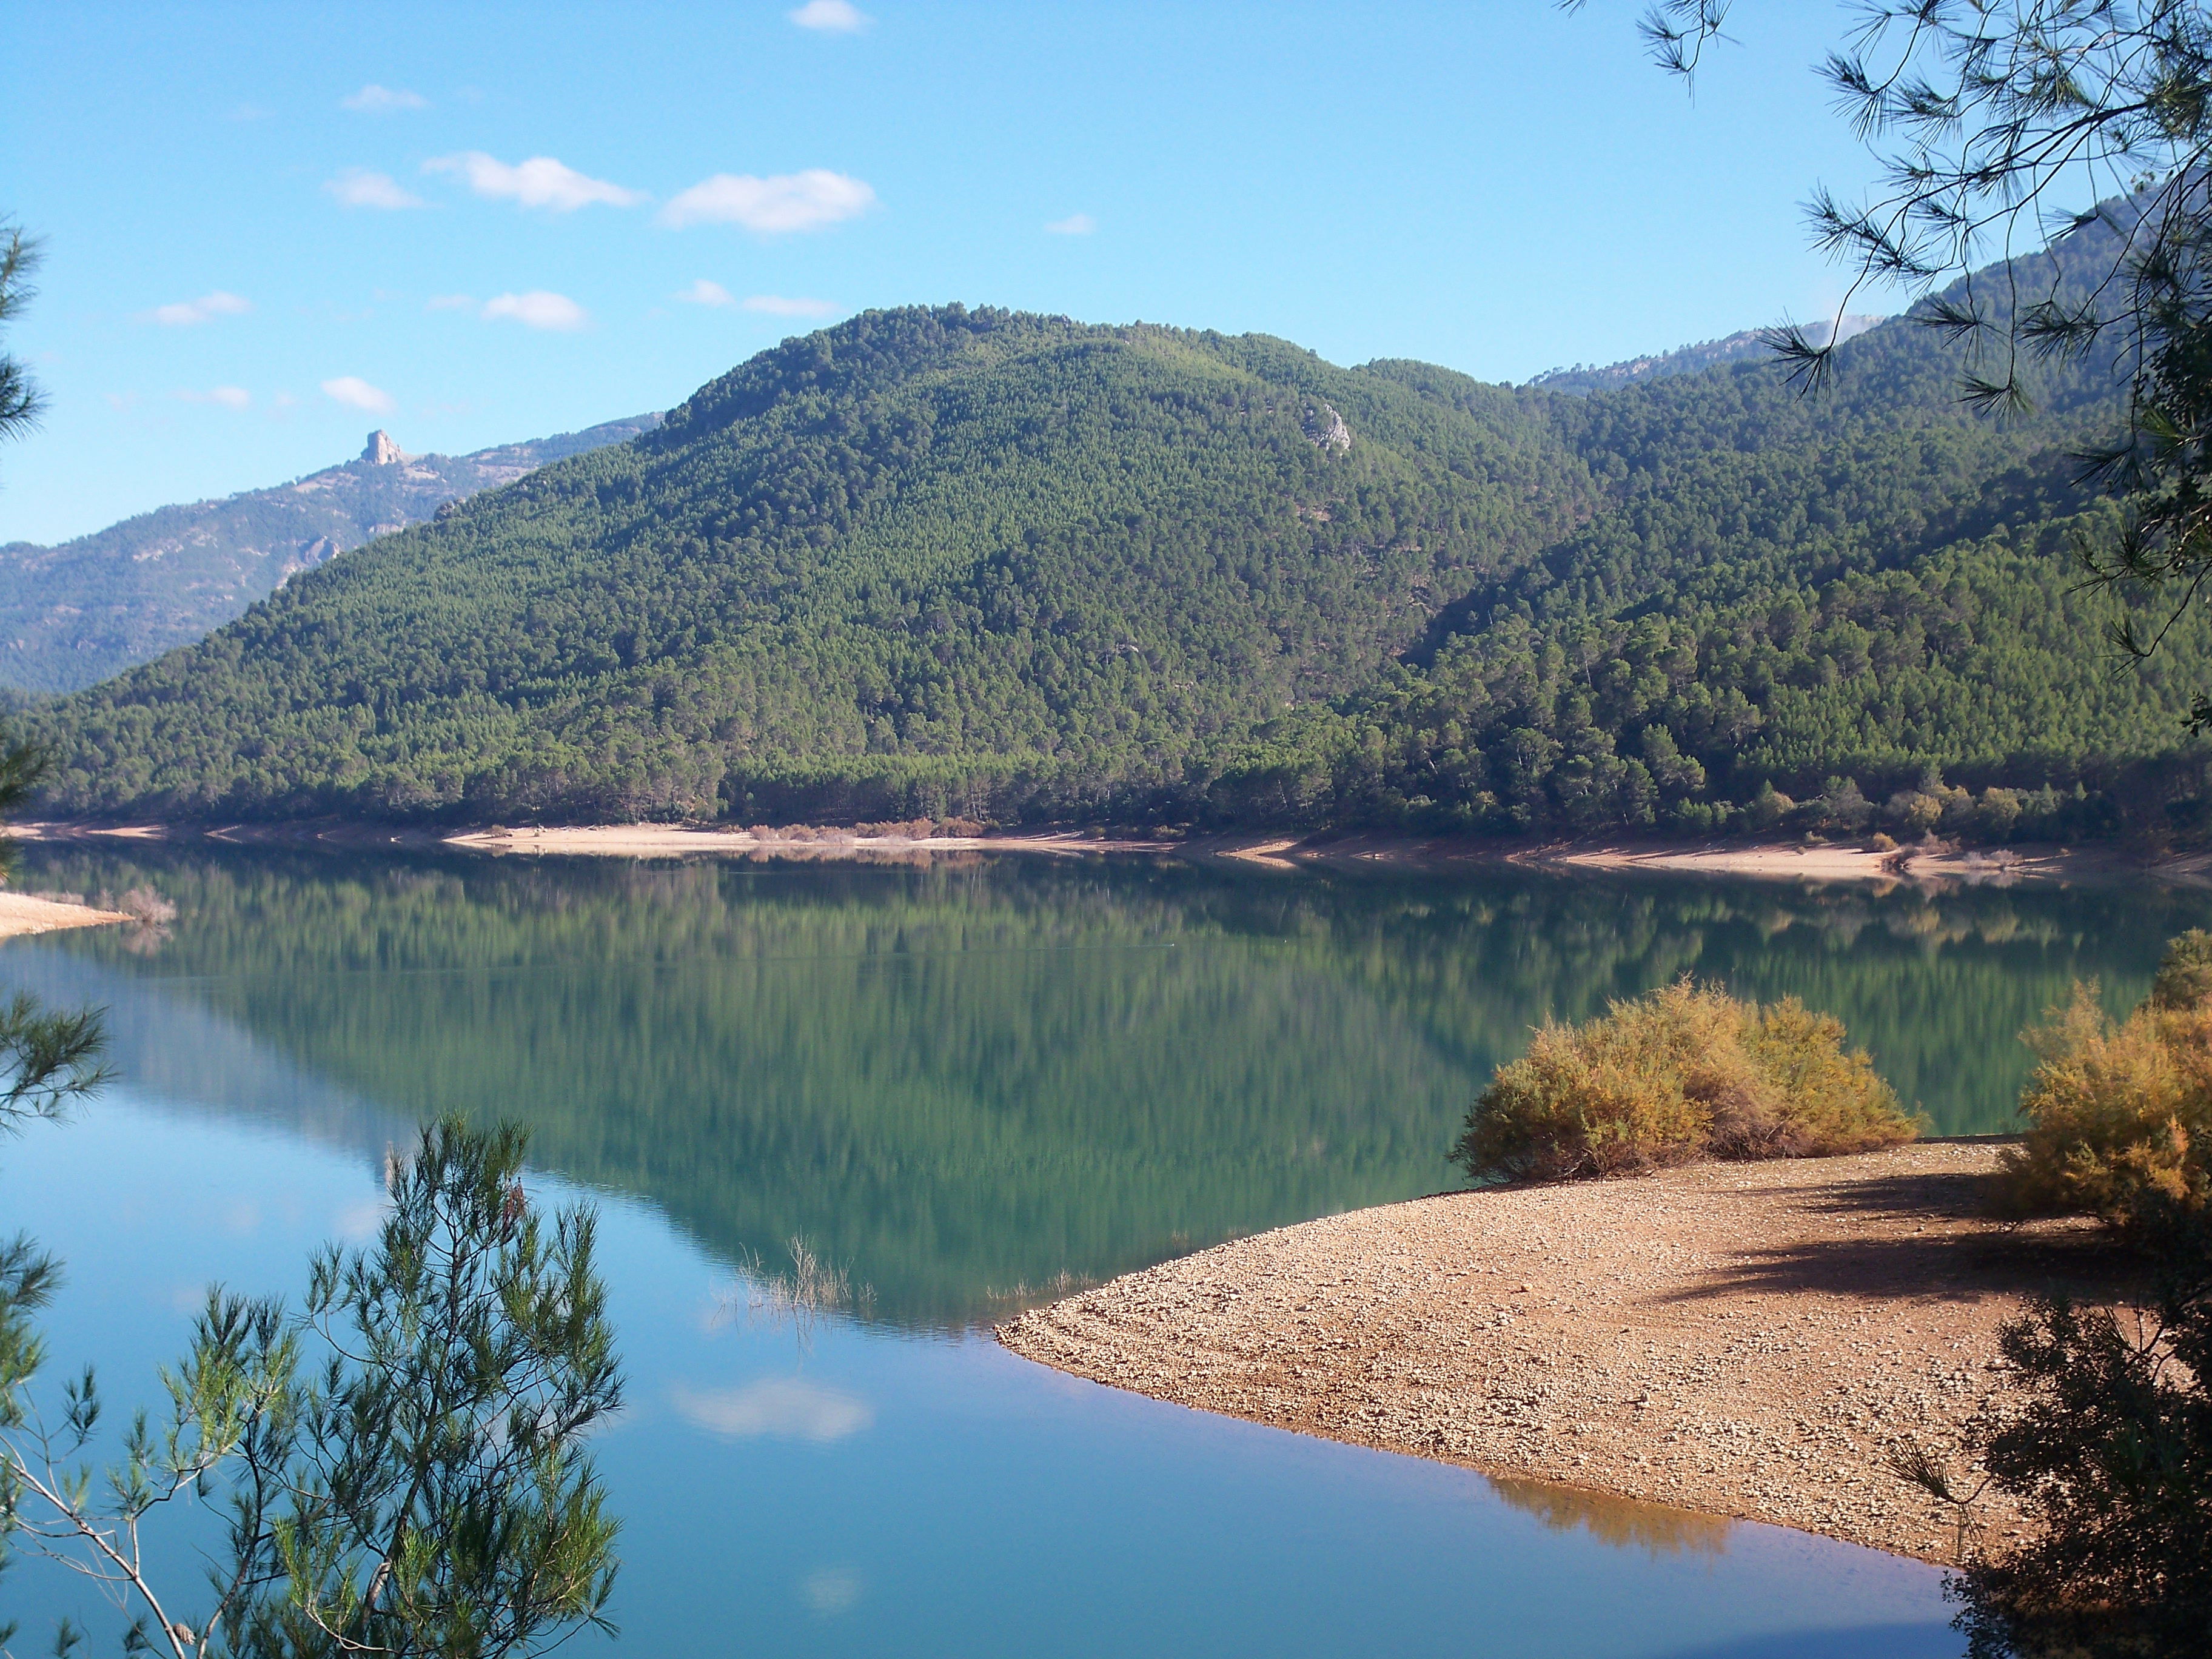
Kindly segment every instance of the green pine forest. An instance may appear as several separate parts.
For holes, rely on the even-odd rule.
[[[1941,831],[1981,841],[2199,833],[2212,783],[2184,721],[2193,694],[2212,687],[2212,627],[2190,613],[2140,668],[2106,641],[2122,599],[2080,587],[2075,544],[2115,533],[2118,508],[2076,488],[2075,453],[2117,430],[2119,385],[2108,359],[2038,368],[2033,411],[1998,422],[1960,407],[1959,350],[1907,317],[1848,341],[1830,385],[1808,396],[1759,357],[1590,392],[1494,386],[1414,362],[1337,368],[1284,341],[948,307],[872,313],[772,349],[701,389],[653,433],[564,460],[301,575],[213,635],[31,714],[61,759],[46,807],[69,815],[239,819],[339,815],[425,821],[684,819],[843,822],[933,817],[1492,834]],[[2099,249],[2060,246],[2055,270],[2094,269]]]

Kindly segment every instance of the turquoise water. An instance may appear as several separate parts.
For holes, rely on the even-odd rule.
[[[1069,1379],[1006,1355],[981,1328],[1060,1283],[1094,1279],[1255,1229],[1453,1185],[1443,1153],[1472,1092],[1546,1014],[1571,1018],[1686,972],[1833,1009],[1942,1129],[2001,1128],[2027,1059],[2014,1034],[2082,975],[2118,1004],[2142,994],[2162,938],[2212,913],[2205,899],[2146,890],[1841,895],[1739,884],[1237,870],[1201,864],[970,860],[932,869],[33,851],[21,885],[88,893],[151,884],[179,908],[167,929],[59,934],[0,949],[0,988],[108,1006],[124,1080],[67,1127],[39,1128],[0,1152],[3,1215],[69,1261],[71,1281],[47,1326],[58,1365],[95,1360],[112,1398],[143,1397],[155,1364],[179,1352],[204,1285],[297,1292],[307,1250],[367,1224],[383,1153],[424,1110],[456,1108],[527,1121],[546,1190],[599,1203],[631,1405],[600,1449],[626,1528],[617,1648],[641,1653],[1845,1655],[1956,1654],[1935,1571],[1803,1535],[1585,1499],[1187,1412]],[[753,1307],[744,1264],[779,1265],[798,1237],[871,1289],[861,1313],[793,1328]],[[0,1587],[34,1650],[41,1620],[102,1615],[82,1590],[22,1565]],[[164,1534],[171,1570],[189,1574],[190,1526]]]

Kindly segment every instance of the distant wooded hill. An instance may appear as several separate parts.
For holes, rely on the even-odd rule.
[[[299,574],[381,535],[428,518],[444,503],[504,483],[553,460],[635,436],[658,423],[659,415],[647,415],[577,432],[458,456],[404,456],[383,433],[374,434],[362,458],[276,487],[155,510],[53,548],[18,542],[0,545],[0,687],[30,692],[72,691],[203,637]]]
[[[1600,367],[1581,365],[1549,370],[1534,377],[1528,384],[1553,391],[1579,392],[1609,390],[1646,380],[1695,373],[1717,366],[1771,356],[1773,331],[1766,328],[1741,331],[1721,338]],[[1823,322],[1806,326],[1807,338],[1823,344],[1832,333],[1843,341],[1852,338],[1885,320],[1878,316],[1851,314],[1833,323]]]
[[[1413,362],[1340,368],[1282,341],[953,307],[875,312],[769,350],[701,389],[655,432],[558,463],[297,577],[209,639],[64,701],[37,720],[64,758],[49,805],[69,813],[242,817],[338,813],[439,819],[1074,817],[1490,832],[1954,828],[1980,836],[2097,834],[2129,822],[2188,830],[2204,812],[2203,765],[2182,727],[2191,691],[2212,685],[2212,632],[2191,613],[2142,672],[2118,664],[2102,635],[2118,601],[2077,589],[2071,538],[2112,533],[2113,509],[2075,491],[2074,452],[2113,429],[2120,407],[2109,361],[2040,367],[2034,415],[1997,424],[1959,407],[1957,352],[1907,319],[1847,342],[1826,390],[1804,397],[1764,357],[1577,394],[1493,386]],[[2094,270],[2100,249],[2075,243],[2055,258]]]

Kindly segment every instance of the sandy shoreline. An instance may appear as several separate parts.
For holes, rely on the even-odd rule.
[[[2069,850],[2043,848],[2028,854],[2005,849],[1941,852],[1881,851],[1844,845],[1715,845],[1662,848],[1608,848],[1549,849],[1531,861],[1559,867],[1625,871],[1644,870],[1770,877],[1826,882],[1840,881],[1957,880],[1983,882],[2061,877],[2083,870],[2088,861]]]
[[[32,935],[64,929],[131,921],[131,918],[121,914],[0,890],[0,939]]]
[[[1960,1431],[1977,1408],[2007,1388],[1995,1334],[2030,1292],[2063,1285],[2084,1295],[2113,1294],[2120,1269],[2089,1224],[2062,1221],[2008,1230],[1981,1218],[1982,1194],[1997,1153],[1990,1144],[1929,1143],[1856,1158],[1692,1167],[1634,1179],[1448,1194],[1310,1222],[1172,1261],[1023,1315],[998,1333],[1013,1352],[1103,1383],[1303,1432],[1715,1516],[1774,1522],[1934,1561],[1956,1557],[1956,1530],[1931,1499],[1891,1472],[1884,1460],[1900,1442],[1916,1441],[1965,1470]],[[1985,1498],[1980,1516],[1994,1542],[2018,1530],[2016,1511]]]
[[[232,843],[413,848],[454,848],[493,855],[762,858],[913,861],[981,853],[1177,854],[1228,858],[1263,867],[1362,866],[1443,868],[1506,865],[1559,871],[1706,874],[1798,882],[1942,885],[2144,878],[2192,883],[2212,881],[2212,856],[2198,854],[2146,860],[2118,848],[2045,847],[1880,850],[1844,844],[1754,843],[1529,843],[1374,836],[1218,835],[1150,837],[1065,829],[959,835],[863,834],[849,828],[792,826],[769,831],[684,823],[480,827],[452,830],[350,822],[315,821],[204,826],[43,822],[12,826],[11,833],[22,841],[181,841],[204,837]]]
[[[800,858],[861,858],[992,851],[1018,851],[1066,855],[1104,852],[1158,852],[1174,846],[1169,842],[1095,836],[1075,833],[957,836],[868,835],[848,829],[798,826],[761,836],[750,830],[721,830],[687,826],[641,824],[599,826],[495,828],[458,833],[443,837],[444,844],[500,854],[564,854],[629,857],[767,854]]]

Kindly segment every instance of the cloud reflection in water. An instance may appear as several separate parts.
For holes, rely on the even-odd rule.
[[[805,1439],[825,1443],[841,1440],[872,1425],[873,1408],[859,1398],[793,1378],[769,1378],[735,1389],[701,1389],[679,1382],[671,1389],[671,1400],[679,1415],[696,1428],[729,1439],[765,1436]]]

